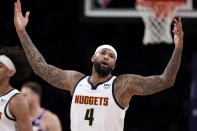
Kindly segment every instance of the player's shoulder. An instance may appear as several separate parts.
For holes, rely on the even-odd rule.
[[[18,106],[21,105],[26,104],[26,102],[22,94],[18,93],[19,94],[15,94],[11,99],[9,103],[10,104]]]
[[[116,76],[116,78],[114,79],[116,82],[124,80],[127,78],[129,78],[135,76],[134,74],[123,74]]]
[[[52,112],[47,110],[47,111],[44,116],[42,120],[43,124],[43,126],[44,124],[46,128],[59,131],[60,128],[61,130],[61,126],[60,121],[57,115],[53,113]]]
[[[13,96],[9,102],[9,109],[12,115],[14,115],[16,118],[16,113],[25,111],[28,107],[27,101],[25,100],[22,94],[17,94]]]
[[[118,84],[122,84],[131,83],[138,81],[142,78],[143,78],[143,76],[134,74],[124,74],[117,76],[114,80],[114,85]]]
[[[19,109],[25,107],[23,106],[27,106],[27,103],[22,94],[17,94],[15,95],[11,98],[11,99],[9,103],[9,107],[12,108],[16,108],[14,109],[18,108]]]
[[[132,78],[139,77],[143,77],[141,75],[131,74],[123,74],[116,77],[117,80],[121,80],[127,78]]]
[[[46,119],[51,121],[58,120],[59,119],[57,115],[54,113],[48,110],[47,110],[44,116],[45,117],[45,121]]]
[[[79,79],[85,76],[86,75],[82,73],[74,70],[64,70],[64,73],[65,71],[68,76],[73,76]]]

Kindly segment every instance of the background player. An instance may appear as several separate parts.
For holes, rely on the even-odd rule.
[[[29,106],[30,114],[32,122],[33,127],[33,131],[62,131],[61,126],[58,116],[48,110],[45,109],[41,107],[40,102],[41,102],[42,90],[41,85],[36,82],[32,81],[28,81],[22,85],[21,92],[27,101]]]
[[[32,127],[31,122],[29,115],[29,111],[27,102],[25,101],[23,97],[17,89],[14,89],[10,83],[10,79],[18,80],[22,80],[26,78],[30,75],[30,71],[31,71],[24,53],[19,47],[9,47],[1,46],[0,49],[0,131],[32,131]]]

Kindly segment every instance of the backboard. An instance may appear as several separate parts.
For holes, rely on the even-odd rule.
[[[84,13],[86,17],[95,17],[100,18],[98,17],[115,18],[140,18],[140,15],[138,11],[136,10],[135,5],[135,0],[84,0]],[[176,15],[177,16],[179,16],[183,18],[197,18],[197,1],[193,0],[187,0],[187,2],[183,5],[181,7],[178,11]],[[110,2],[109,3],[102,5],[100,4],[104,1]]]

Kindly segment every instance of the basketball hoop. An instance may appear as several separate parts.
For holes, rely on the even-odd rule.
[[[144,36],[143,41],[144,45],[147,45],[148,43],[152,44],[156,43],[157,44],[162,42],[171,44],[173,41],[171,34],[171,24],[176,13],[178,8],[185,2],[182,0],[173,0],[175,1],[169,0],[137,0],[136,3],[136,7],[140,14],[144,22],[145,26]]]

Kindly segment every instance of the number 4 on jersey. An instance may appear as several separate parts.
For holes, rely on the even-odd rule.
[[[85,120],[89,120],[89,126],[92,126],[94,119],[93,114],[94,116],[94,109],[92,108],[88,109],[87,110],[85,116]]]

